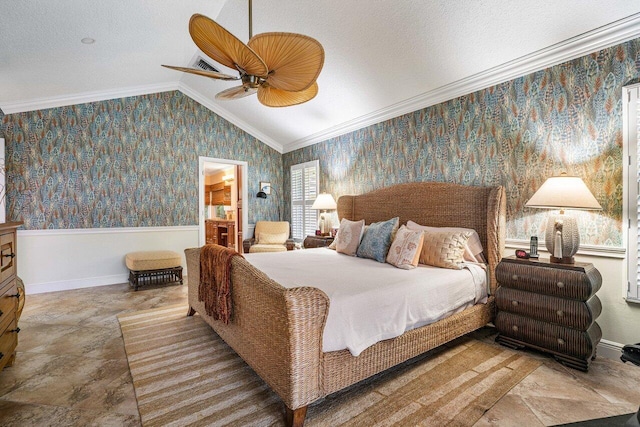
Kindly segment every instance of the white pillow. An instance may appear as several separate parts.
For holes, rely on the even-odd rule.
[[[351,256],[355,256],[364,231],[364,219],[359,221],[351,221],[343,218],[340,225],[335,241],[336,241],[336,252],[343,253]]]
[[[477,262],[486,263],[486,260],[483,254],[483,248],[478,233],[473,229],[458,227],[437,227],[423,226],[410,220],[406,224],[408,229],[416,231],[439,232],[439,231],[460,232],[472,232],[466,244],[463,256],[464,260],[471,262]]]

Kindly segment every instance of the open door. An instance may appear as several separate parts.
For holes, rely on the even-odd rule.
[[[235,165],[236,199],[236,228],[237,232],[236,243],[236,251],[242,253],[243,251],[243,195],[242,197],[243,191],[242,185],[243,181],[242,172],[242,167]]]
[[[248,219],[245,205],[247,185],[245,181],[247,174],[247,163],[243,161],[203,157],[199,157],[199,202],[200,206],[199,221],[199,236],[200,246],[209,243],[221,244],[242,253],[243,234],[247,226]]]

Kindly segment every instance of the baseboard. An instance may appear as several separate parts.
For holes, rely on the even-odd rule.
[[[78,279],[30,284],[25,284],[25,291],[26,295],[30,295],[48,292],[53,292],[77,289],[101,286],[125,283],[128,281],[128,273],[113,275]]]
[[[597,357],[603,357],[609,359],[620,361],[620,357],[622,353],[623,344],[602,339],[599,343],[597,347]]]

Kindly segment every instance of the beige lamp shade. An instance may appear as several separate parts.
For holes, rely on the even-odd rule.
[[[526,207],[552,209],[602,210],[601,206],[580,177],[570,176],[563,173],[559,176],[548,178],[544,183],[525,205]]]
[[[322,210],[332,210],[337,208],[337,204],[331,194],[326,193],[322,193],[317,196],[311,208],[311,209]]]

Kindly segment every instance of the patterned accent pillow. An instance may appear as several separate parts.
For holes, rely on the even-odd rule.
[[[369,225],[362,238],[360,245],[357,250],[357,256],[363,258],[368,258],[373,259],[379,262],[384,263],[394,236],[398,230],[399,220],[399,216],[386,221],[373,223]]]
[[[471,235],[471,232],[453,232],[443,231],[429,232],[425,231],[423,245],[420,257],[420,263],[433,266],[454,269],[462,269],[462,264],[464,261],[464,256],[465,246]]]
[[[364,228],[364,219],[359,221],[351,221],[343,218],[340,224],[339,230],[336,236],[336,250],[337,252],[352,256],[356,255],[357,250],[361,240]]]
[[[395,238],[392,243],[387,256],[386,261],[388,263],[402,269],[414,269],[418,264],[421,251],[423,244],[424,236],[422,231],[412,231],[403,225],[398,231]]]
[[[482,262],[486,263],[483,253],[483,248],[478,233],[474,230],[469,228],[455,227],[434,227],[421,225],[409,220],[407,223],[407,228],[411,230],[431,232],[439,231],[456,232],[470,232],[472,233],[465,247],[464,258],[466,261],[475,262]]]

